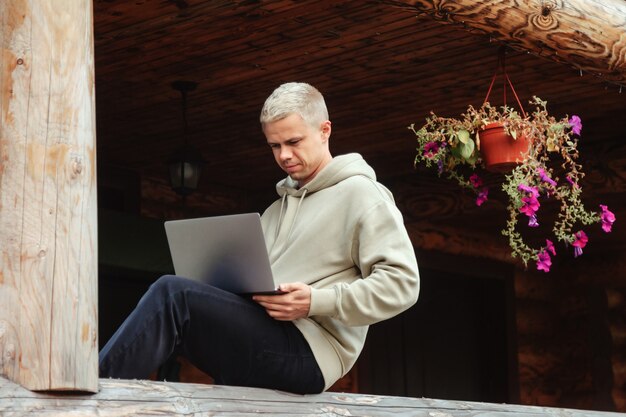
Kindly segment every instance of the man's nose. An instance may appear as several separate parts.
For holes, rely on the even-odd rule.
[[[292,154],[291,150],[288,147],[284,146],[282,146],[280,152],[280,159],[284,161],[285,160],[287,160],[291,158]]]

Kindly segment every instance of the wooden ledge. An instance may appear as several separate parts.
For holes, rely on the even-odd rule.
[[[269,415],[308,416],[417,416],[440,417],[469,416],[513,416],[522,415],[526,417],[553,416],[584,417],[617,416],[620,413],[613,413],[528,406],[385,396],[335,393],[329,392],[317,395],[298,395],[265,389],[182,383],[157,382],[144,380],[124,380],[102,379],[98,382],[100,390],[97,394],[47,393],[32,392],[0,377],[0,415],[13,417],[31,415],[50,417],[55,416],[152,416],[157,415],[180,416],[241,416],[261,414]]]

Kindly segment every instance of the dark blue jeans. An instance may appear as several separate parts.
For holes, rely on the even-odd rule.
[[[323,376],[306,340],[292,322],[278,321],[270,317],[261,306],[250,300],[202,283],[171,275],[167,275],[158,279],[149,289],[139,302],[137,306],[99,353],[100,377],[131,378],[146,378],[173,354],[183,355],[197,367],[211,376],[217,384],[270,388],[299,393],[320,393],[324,387]]]

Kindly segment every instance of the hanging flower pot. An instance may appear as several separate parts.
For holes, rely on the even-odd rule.
[[[601,213],[587,210],[583,203],[580,179],[584,177],[577,147],[583,124],[578,116],[557,118],[548,114],[546,102],[534,96],[530,103],[536,109],[529,115],[523,115],[513,108],[504,106],[499,110],[493,107],[487,102],[477,109],[470,105],[460,118],[439,117],[432,112],[421,127],[409,126],[417,138],[415,165],[422,164],[436,169],[438,174],[456,182],[462,187],[476,194],[475,205],[480,206],[488,201],[489,189],[477,173],[483,168],[502,171],[511,167],[505,176],[492,176],[491,181],[501,181],[501,189],[508,197],[506,208],[509,216],[502,234],[508,238],[512,256],[520,258],[526,266],[531,261],[536,262],[537,270],[548,272],[551,266],[551,258],[557,254],[553,239],[562,242],[577,258],[588,243],[588,236],[579,226],[601,223],[603,232],[610,232],[616,217],[606,205],[600,204]],[[524,235],[541,225],[552,230],[551,239],[538,239],[533,235],[534,246],[530,245]],[[558,203],[560,208],[557,216],[542,216],[537,213],[547,202]],[[507,132],[516,132],[515,138],[506,135],[504,125]],[[553,224],[546,223],[552,217]],[[520,216],[527,217],[527,223]],[[557,169],[560,176],[554,175]]]
[[[504,105],[500,109],[491,106],[488,99],[498,73],[493,76],[486,98],[478,109],[470,105],[460,118],[441,117],[432,112],[422,127],[409,126],[417,138],[415,165],[423,163],[427,167],[435,167],[439,176],[445,176],[476,194],[475,204],[479,206],[488,200],[489,189],[476,172],[467,178],[468,171],[484,168],[494,171],[508,171],[507,175],[501,176],[501,188],[508,196],[507,210],[510,217],[501,233],[508,238],[512,256],[520,258],[526,266],[529,261],[535,261],[538,270],[549,272],[551,264],[551,257],[556,255],[556,249],[552,240],[546,238],[543,246],[530,246],[521,232],[537,227],[546,218],[537,216],[537,212],[547,199],[560,203],[560,210],[552,226],[553,238],[574,249],[574,257],[580,256],[589,239],[583,230],[574,230],[579,226],[602,222],[602,230],[610,232],[616,216],[604,205],[600,204],[601,214],[585,209],[581,197],[582,189],[579,181],[584,175],[582,167],[577,161],[579,157],[577,147],[582,127],[581,119],[575,115],[558,119],[548,114],[547,103],[535,96],[529,103],[536,108],[530,115],[526,114],[504,67],[504,49],[501,49],[500,63],[504,77],[517,101],[519,112],[506,104],[506,93],[503,98]],[[521,213],[529,218],[526,226],[518,218]],[[555,177],[552,165],[557,166],[561,178]],[[508,136],[506,132],[512,133],[516,137]]]
[[[501,123],[490,123],[483,128],[479,133],[480,149],[484,164],[487,170],[495,172],[504,172],[509,171],[524,160],[529,151],[531,143],[525,136],[514,138],[506,133]]]

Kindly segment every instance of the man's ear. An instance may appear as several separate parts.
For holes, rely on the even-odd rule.
[[[331,127],[331,121],[327,120],[321,123],[321,131],[323,140],[326,141],[329,139],[331,132],[332,128]]]

